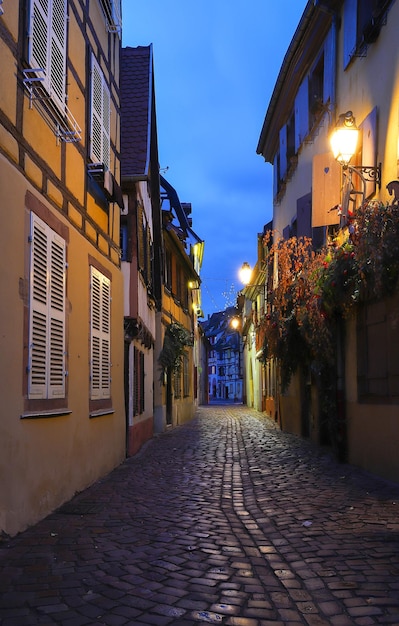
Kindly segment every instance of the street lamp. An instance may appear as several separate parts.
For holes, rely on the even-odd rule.
[[[352,173],[356,173],[362,181],[363,187],[363,203],[365,199],[366,187],[366,182],[374,182],[381,188],[381,163],[377,166],[365,165],[360,166],[350,165],[350,162],[356,151],[358,144],[359,130],[356,125],[355,118],[351,110],[339,116],[336,126],[330,137],[331,148],[335,159],[342,165],[344,172],[348,172],[348,184],[351,185],[352,181]],[[349,202],[350,191],[346,201]]]
[[[239,277],[242,283],[246,286],[250,283],[251,278],[252,274],[252,269],[248,262],[244,262],[239,272]]]
[[[236,330],[238,329],[240,322],[238,318],[237,317],[233,317],[231,320],[230,324],[233,329]]]
[[[358,141],[359,130],[356,126],[354,117],[352,111],[348,111],[347,113],[340,115],[338,121],[330,139],[331,146],[334,157],[343,167],[347,167],[356,150]]]
[[[240,318],[235,316],[230,319],[230,326],[237,334],[237,344],[238,364],[238,368],[235,362],[234,365],[234,377],[233,381],[234,387],[234,401],[243,400],[243,378],[241,374],[241,360],[242,340],[240,330]],[[234,353],[234,345],[233,347],[233,355]],[[239,385],[241,379],[241,387]]]

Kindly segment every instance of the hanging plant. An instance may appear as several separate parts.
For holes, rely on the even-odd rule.
[[[168,369],[171,369],[175,372],[179,372],[181,368],[182,358],[185,347],[194,345],[191,333],[183,326],[180,323],[176,322],[171,324],[166,328],[163,346],[158,361],[163,373]]]

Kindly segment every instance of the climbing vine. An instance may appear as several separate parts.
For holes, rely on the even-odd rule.
[[[179,322],[174,322],[166,328],[164,339],[163,346],[158,359],[162,372],[164,372],[168,369],[171,369],[175,372],[179,372],[181,368],[182,358],[185,347],[194,345],[191,333],[183,326]]]

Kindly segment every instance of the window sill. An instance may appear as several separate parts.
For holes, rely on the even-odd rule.
[[[20,415],[21,419],[43,419],[61,417],[69,415],[73,412],[69,409],[57,409],[55,410],[49,410],[25,412]]]
[[[90,419],[104,416],[111,415],[115,413],[115,410],[113,409],[98,409],[100,410],[91,411],[89,414]]]

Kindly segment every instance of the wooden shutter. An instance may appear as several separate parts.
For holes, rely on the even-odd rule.
[[[93,55],[92,57],[91,103],[91,150],[90,157],[92,161],[102,163],[109,168],[110,158],[110,94],[100,67]]]
[[[362,132],[362,166],[370,166],[375,167],[377,164],[377,107],[375,107],[362,123],[360,127]],[[376,189],[376,181],[366,181],[365,190],[365,200],[375,193]]]
[[[297,200],[297,237],[312,237],[311,220],[311,212],[312,194],[310,193],[303,196]]]
[[[357,6],[358,0],[346,0],[344,4],[343,26],[344,38],[344,48],[343,53],[344,68],[345,70],[351,60],[354,51],[356,47],[357,35]]]
[[[92,59],[92,70],[91,93],[91,159],[95,162],[102,162],[102,76],[101,71],[93,56]]]
[[[309,104],[308,81],[308,77],[305,77],[297,93],[295,100],[295,152],[299,152],[298,151],[309,131]]]
[[[103,112],[102,121],[102,150],[103,154],[102,161],[108,168],[110,164],[110,93],[103,76],[102,87],[102,108]]]
[[[48,73],[48,52],[49,30],[49,22],[51,7],[49,1],[45,2],[40,2],[40,0],[31,0],[30,9],[29,47],[28,54],[28,58],[30,66],[35,69],[42,68],[44,71],[45,80],[47,81]],[[43,77],[43,73],[39,73],[39,77]]]
[[[341,167],[333,157],[332,152],[313,156],[312,173],[312,228],[316,227],[339,224],[339,219],[338,208],[334,209],[332,208],[341,204]]]
[[[66,0],[52,0],[52,13],[49,31],[50,36],[49,40],[50,70],[50,95],[54,97],[59,106],[64,110],[65,106],[66,63],[66,36],[67,14],[67,7]]]
[[[63,112],[65,108],[66,59],[67,0],[31,0],[30,9],[30,17],[28,60],[32,69],[40,69],[44,71],[37,72],[38,77],[44,79],[41,83],[52,99]]]
[[[323,103],[325,104],[329,101],[334,101],[334,79],[336,59],[335,32],[331,29],[325,41],[324,50],[324,66],[323,89]]]
[[[273,163],[273,197],[275,198],[277,195],[279,191],[279,153],[278,151],[275,155]]]
[[[279,136],[280,140],[280,179],[283,180],[286,178],[287,170],[287,127],[285,124],[280,130]]]
[[[95,268],[91,266],[91,377],[91,399],[110,398],[110,362],[111,358],[110,347],[110,319],[111,285],[110,280]]]
[[[52,398],[65,396],[65,298],[66,276],[66,248],[65,241],[36,216],[32,214],[32,237],[30,283],[29,349],[29,365],[28,392],[29,398]]]
[[[66,272],[65,243],[58,235],[54,233],[51,241],[50,258],[50,329],[49,344],[50,348],[49,381],[48,397],[51,398],[65,396],[65,300]]]

